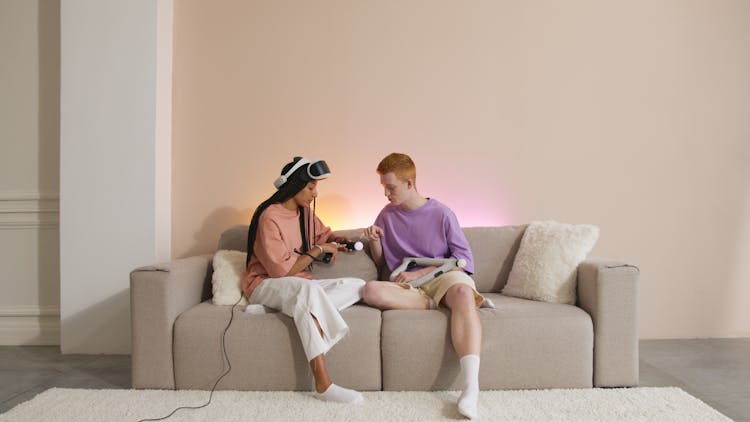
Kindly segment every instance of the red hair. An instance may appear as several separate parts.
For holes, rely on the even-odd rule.
[[[408,155],[400,153],[391,153],[380,161],[376,171],[381,175],[391,172],[393,172],[398,179],[405,182],[410,179],[412,180],[416,180],[416,167],[413,161]]]

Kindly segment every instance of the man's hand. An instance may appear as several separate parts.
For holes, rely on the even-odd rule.
[[[395,283],[403,284],[405,283],[409,283],[414,280],[420,277],[420,276],[416,271],[410,272],[404,271],[400,273],[399,273],[395,279],[394,280]]]
[[[373,225],[366,228],[363,232],[363,236],[370,242],[379,242],[380,238],[384,236],[384,232],[382,228],[377,226]]]
[[[427,274],[437,267],[426,267],[421,269],[413,271],[404,271],[398,274],[394,280],[394,282],[401,284],[405,283],[409,283]]]

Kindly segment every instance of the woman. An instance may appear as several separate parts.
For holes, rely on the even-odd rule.
[[[322,400],[349,403],[363,403],[363,396],[359,392],[341,387],[331,382],[325,366],[324,354],[345,335],[349,329],[339,312],[360,300],[364,280],[349,278],[326,280],[313,280],[310,272],[313,262],[328,258],[334,261],[339,250],[344,247],[337,242],[348,242],[347,238],[334,238],[330,228],[325,226],[314,214],[314,205],[311,213],[310,203],[317,197],[317,181],[330,176],[330,171],[323,160],[313,161],[300,157],[296,157],[283,168],[280,176],[274,183],[277,190],[272,196],[258,206],[253,216],[249,227],[247,265],[242,284],[243,293],[251,304],[260,304],[276,309],[293,318],[315,380],[316,396]]]

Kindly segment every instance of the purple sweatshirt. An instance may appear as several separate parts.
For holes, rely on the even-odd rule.
[[[381,240],[385,262],[390,272],[402,263],[404,257],[434,258],[444,258],[453,257],[466,260],[465,271],[470,274],[474,273],[473,259],[471,249],[454,213],[445,205],[433,199],[429,199],[424,205],[415,210],[406,210],[391,204],[386,205],[381,211],[375,221],[375,225],[381,227],[385,233]]]

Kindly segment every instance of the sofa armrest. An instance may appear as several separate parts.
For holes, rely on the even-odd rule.
[[[212,255],[201,255],[160,264],[138,268],[130,273],[132,353],[132,388],[143,388],[173,389],[175,385],[173,359],[173,328],[176,318],[186,310],[200,303],[202,298],[203,287],[208,276]]]
[[[577,289],[578,305],[591,316],[594,329],[594,387],[636,386],[639,382],[638,323],[638,291],[639,269],[635,266],[615,261],[598,259],[587,259],[579,265]]]

